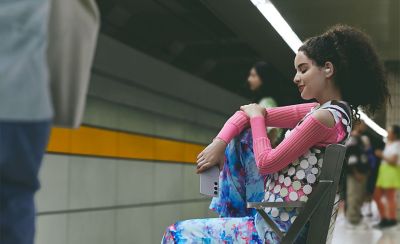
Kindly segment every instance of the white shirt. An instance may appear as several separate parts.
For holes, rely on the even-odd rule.
[[[397,165],[400,165],[400,139],[389,144],[386,144],[383,152],[383,156],[387,158],[388,157],[394,157],[392,156],[397,155],[398,156]]]
[[[51,104],[47,60],[47,43],[48,17],[50,5],[49,0],[14,0],[10,1],[0,1],[0,38],[1,42],[0,49],[0,121],[33,121],[46,120],[52,118],[52,108]]]

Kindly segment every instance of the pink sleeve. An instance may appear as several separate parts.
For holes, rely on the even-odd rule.
[[[259,169],[261,174],[267,174],[279,171],[288,165],[302,155],[313,146],[330,138],[335,137],[336,133],[336,127],[331,128],[324,125],[311,115],[310,115],[298,126],[293,129],[289,137],[285,139],[274,149],[271,148],[270,142],[267,136],[263,116],[255,117],[250,120],[253,138],[253,144],[254,154],[257,166]]]
[[[266,111],[265,121],[264,122],[266,126],[282,128],[294,128],[301,119],[314,107],[319,103],[306,103],[304,104],[293,105],[271,108],[267,108]],[[233,116],[229,118],[217,136],[219,138],[226,142],[227,144],[245,128],[250,126],[248,116],[242,111],[237,111]]]

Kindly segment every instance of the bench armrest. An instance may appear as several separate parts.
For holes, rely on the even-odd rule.
[[[300,201],[297,201],[293,202],[247,202],[247,208],[252,208],[259,209],[269,207],[276,207],[281,208],[285,207],[290,208],[301,208],[305,206],[305,202]]]

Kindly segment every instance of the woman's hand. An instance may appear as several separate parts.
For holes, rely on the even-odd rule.
[[[388,157],[383,156],[382,159],[386,161],[389,164],[393,166],[397,166],[398,158],[398,156],[396,155],[392,155],[394,156]]]
[[[241,106],[240,109],[241,110],[246,113],[246,115],[250,118],[257,116],[265,116],[266,110],[265,108],[255,103],[252,103],[252,104]]]
[[[224,155],[227,144],[222,140],[218,138],[216,138],[213,142],[208,145],[197,157],[197,172],[195,173],[201,173],[212,167],[216,165],[218,165],[220,170],[222,170],[225,160],[225,155]]]
[[[376,157],[381,158],[383,157],[383,153],[382,150],[378,149],[376,149],[375,152]]]
[[[365,181],[368,177],[367,175],[360,173],[357,171],[355,171],[353,175],[356,180],[361,183]]]

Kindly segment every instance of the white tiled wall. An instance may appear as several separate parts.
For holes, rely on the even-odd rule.
[[[51,211],[64,210],[68,208],[69,190],[69,156],[50,155],[46,155],[43,161],[39,176],[41,180],[41,187],[40,191],[36,194],[37,204],[37,210],[40,212],[47,211]]]
[[[68,243],[72,244],[79,243],[153,243],[151,238],[160,238],[166,226],[178,220],[211,216],[207,210],[208,202],[198,194],[198,177],[195,173],[192,165],[142,161],[105,159],[70,156],[46,155],[41,172],[42,188],[37,196],[38,210],[40,214],[37,221],[38,225],[37,243]],[[131,236],[139,238],[148,238],[149,242],[136,242]],[[193,202],[178,202],[191,199],[200,199]],[[156,205],[167,201],[174,201],[173,203]],[[116,207],[116,209],[106,209],[109,207]],[[51,211],[66,211],[60,213]],[[83,212],[73,212],[78,210]]]
[[[391,94],[391,100],[392,106],[387,105],[387,110],[386,112],[387,116],[386,121],[386,125],[389,126],[395,124],[400,125],[400,71],[393,69],[395,70],[390,70],[388,76],[388,84],[389,90]]]
[[[80,157],[70,156],[69,161],[70,166],[69,187],[69,199],[68,203],[69,209],[88,208],[107,206],[112,206],[116,205],[116,172],[118,166],[115,159],[108,159],[85,157]]]
[[[66,155],[46,154],[40,173],[42,186],[36,198],[38,212],[36,244],[124,244],[133,243],[144,244],[159,243],[166,227],[178,220],[215,216],[208,208],[209,201],[199,194],[199,177],[195,173],[194,164],[101,158]],[[245,100],[241,98],[162,63],[119,44],[102,35],[99,41],[99,52],[95,61],[95,69],[102,70],[131,81],[127,83],[116,82],[108,76],[103,78],[98,71],[92,78],[84,119],[84,124],[160,137],[192,142],[206,145],[211,141],[225,121]],[[159,69],[156,75],[153,70],[144,71],[148,66]]]
[[[117,170],[117,186],[116,190],[117,194],[117,205],[124,205],[146,203],[154,202],[155,198],[155,194],[154,194],[156,186],[155,177],[155,172],[156,164],[152,162],[135,161],[127,160],[119,160]]]
[[[391,102],[392,106],[387,106],[386,115],[387,113],[386,123],[387,127],[392,125],[395,124],[400,125],[400,69],[398,64],[396,69],[396,67],[389,68],[389,72],[388,77],[388,82],[389,90],[391,94]],[[400,219],[400,192],[398,189],[397,194],[397,200],[398,198],[397,207],[397,214],[399,221]]]

